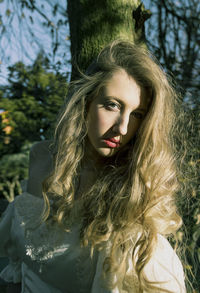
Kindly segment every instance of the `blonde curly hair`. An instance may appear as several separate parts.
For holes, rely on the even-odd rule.
[[[62,223],[68,230],[74,209],[78,207],[75,195],[82,163],[85,153],[85,144],[87,136],[87,128],[86,121],[88,108],[92,100],[105,85],[114,72],[122,69],[147,91],[147,97],[150,101],[149,109],[136,136],[120,151],[114,156],[106,160],[103,169],[99,172],[94,184],[78,201],[81,226],[80,235],[83,245],[90,245],[91,249],[102,249],[107,241],[111,242],[110,253],[104,263],[104,276],[116,274],[117,285],[130,287],[133,280],[138,282],[138,291],[147,289],[155,293],[156,285],[146,280],[143,269],[149,260],[155,247],[158,233],[168,236],[175,233],[182,223],[175,204],[175,195],[179,187],[177,180],[176,155],[173,146],[173,127],[176,122],[174,107],[177,101],[177,96],[171,83],[152,55],[146,50],[129,42],[119,40],[113,42],[103,49],[88,70],[86,74],[82,74],[80,79],[71,83],[66,101],[58,120],[53,144],[54,162],[54,169],[52,174],[44,181],[43,190],[45,201],[45,220],[52,214],[57,223]],[[134,265],[134,271],[131,278],[125,276],[125,265],[127,254],[131,254]],[[51,209],[49,198],[55,198],[56,205]],[[112,288],[116,285],[114,282],[107,282],[106,286]],[[137,259],[134,257],[137,250]]]

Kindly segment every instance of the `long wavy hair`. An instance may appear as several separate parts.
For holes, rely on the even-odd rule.
[[[121,288],[126,286],[128,293],[132,283],[138,284],[138,290],[148,290],[154,292],[157,287],[146,279],[144,269],[150,258],[156,245],[158,233],[166,236],[174,235],[182,223],[175,204],[175,195],[179,188],[177,179],[176,156],[173,145],[173,131],[176,120],[174,108],[177,102],[177,96],[169,79],[157,63],[155,59],[146,49],[126,41],[117,40],[113,42],[103,49],[84,75],[78,80],[71,83],[66,101],[57,123],[53,145],[54,167],[52,174],[43,182],[43,192],[46,205],[44,216],[45,220],[51,216],[67,230],[73,221],[74,212],[78,207],[81,222],[80,237],[83,245],[89,245],[92,251],[96,249],[102,249],[109,243],[109,252],[104,262],[103,273],[106,287],[112,288],[117,285]],[[105,161],[104,167],[99,172],[95,182],[89,190],[83,194],[79,200],[75,200],[75,194],[78,190],[78,182],[85,153],[87,136],[87,114],[90,103],[98,94],[115,72],[123,69],[148,93],[146,98],[150,100],[149,109],[137,133],[123,150]],[[126,265],[127,255],[131,255],[134,265],[131,277],[126,277]],[[55,204],[50,206],[50,198],[54,200]],[[171,292],[166,289],[162,292]],[[112,278],[115,274],[118,278]]]

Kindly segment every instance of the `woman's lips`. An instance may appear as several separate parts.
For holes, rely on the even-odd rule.
[[[106,145],[111,148],[116,148],[120,146],[120,140],[118,140],[114,138],[108,138],[110,139],[105,139],[103,140]]]
[[[121,137],[117,138],[112,137],[114,138],[110,138],[106,139],[108,140],[115,143],[120,143],[120,138]]]

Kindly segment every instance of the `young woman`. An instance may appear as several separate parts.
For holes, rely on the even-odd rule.
[[[126,41],[115,41],[102,50],[97,58],[81,78],[71,84],[64,108],[58,120],[53,143],[43,142],[33,146],[30,161],[30,173],[27,190],[23,195],[18,196],[5,213],[0,225],[1,241],[0,246],[1,254],[10,256],[10,265],[1,273],[1,277],[10,282],[22,282],[22,292],[88,293],[147,292],[185,292],[184,277],[181,262],[166,238],[175,234],[182,224],[175,205],[175,195],[178,190],[176,156],[173,147],[173,128],[176,122],[174,108],[177,98],[165,75],[147,51]]]

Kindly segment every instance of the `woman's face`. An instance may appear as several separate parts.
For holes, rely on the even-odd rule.
[[[124,146],[133,138],[141,124],[147,111],[147,107],[148,107],[144,91],[140,87],[132,77],[127,74],[124,70],[119,70],[113,74],[101,93],[91,102],[87,116],[88,134],[89,141],[95,151],[100,155],[104,157],[109,157],[113,155]]]

